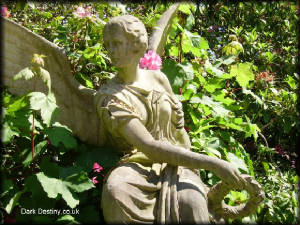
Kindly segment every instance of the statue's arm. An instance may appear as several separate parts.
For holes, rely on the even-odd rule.
[[[237,169],[236,169],[229,163],[223,160],[216,158],[192,152],[182,147],[177,146],[167,143],[155,140],[152,136],[138,119],[132,119],[120,127],[119,132],[123,137],[154,161],[162,163],[164,162],[173,165],[186,167],[191,168],[203,169],[212,171],[226,183],[230,186],[235,188],[242,187],[244,181]]]

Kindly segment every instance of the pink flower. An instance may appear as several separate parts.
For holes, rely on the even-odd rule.
[[[10,17],[10,13],[7,8],[8,7],[2,6],[1,9],[1,16],[9,18],[7,17]]]
[[[74,12],[74,14],[82,18],[91,16],[92,15],[89,11],[92,7],[90,6],[86,8],[84,8],[80,6],[78,7],[77,8],[76,12]]]
[[[160,56],[153,51],[152,52],[151,50],[146,53],[145,53],[143,58],[140,59],[140,65],[139,63],[140,68],[145,69],[153,70],[157,70],[161,68],[162,62]]]
[[[93,183],[96,184],[99,182],[95,179],[98,177],[93,177],[92,180]]]
[[[101,172],[102,169],[103,171],[103,167],[102,167],[97,163],[95,162],[93,166],[93,170],[96,172]]]

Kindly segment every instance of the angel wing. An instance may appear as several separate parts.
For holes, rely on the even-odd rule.
[[[148,49],[149,50],[151,50],[155,51],[158,55],[162,55],[164,50],[164,49],[167,39],[172,23],[173,18],[175,17],[177,12],[180,5],[180,3],[176,3],[172,5],[171,5],[167,11],[163,13],[163,14],[157,23],[157,26],[155,26],[152,33],[149,38]]]
[[[98,132],[100,126],[96,111],[93,102],[93,97],[96,93],[96,91],[83,86],[73,78],[70,67],[70,64],[66,56],[59,47],[40,36],[35,34],[24,27],[8,19],[2,18],[3,30],[3,56],[2,60],[4,78],[3,81],[4,84],[12,94],[19,95],[23,95],[33,89],[32,81],[21,80],[13,81],[12,77],[21,70],[29,65],[34,53],[46,55],[45,64],[45,69],[49,71],[51,77],[52,89],[56,99],[60,112],[58,116],[58,121],[63,124],[68,126],[73,131],[74,135],[79,137],[81,140],[94,145],[99,145],[100,143]],[[37,79],[36,86],[36,90],[47,94],[47,88],[39,77]]]
[[[33,89],[32,81],[21,80],[13,81],[14,75],[24,68],[29,66],[31,60],[34,53],[39,54],[43,54],[47,56],[45,60],[45,69],[50,72],[52,87],[52,91],[56,98],[57,104],[60,110],[57,120],[61,123],[69,127],[78,138],[85,142],[93,145],[102,146],[106,140],[101,139],[100,132],[101,126],[100,121],[97,117],[96,109],[94,102],[96,91],[83,86],[73,78],[70,67],[70,63],[67,57],[59,47],[40,36],[32,32],[26,28],[8,19],[0,18],[3,25],[3,55],[2,60],[4,79],[4,84],[12,94],[19,95],[23,95]],[[149,39],[149,49],[156,51],[160,56],[163,52],[163,49],[165,45],[172,20],[176,13],[179,3],[173,5],[163,14]],[[36,86],[36,90],[47,94],[47,89],[41,79],[37,78]]]

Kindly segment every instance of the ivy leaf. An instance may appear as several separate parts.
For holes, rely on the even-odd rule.
[[[45,93],[39,92],[32,92],[27,95],[30,97],[30,105],[31,109],[36,110],[40,110],[43,121],[46,125],[50,126],[50,125],[54,119],[55,118],[53,118],[55,114],[53,112],[58,108],[56,104],[56,100],[54,94],[50,92],[48,95],[43,94]]]
[[[23,69],[13,77],[13,80],[17,80],[23,78],[26,80],[28,80],[34,77],[35,74],[33,72],[29,67],[27,67]]]
[[[75,138],[72,135],[72,131],[66,126],[59,124],[61,123],[55,122],[51,128],[47,129],[45,133],[47,134],[53,146],[58,147],[59,143],[62,143],[67,149],[71,149],[76,147],[77,146],[77,142]]]
[[[231,66],[230,75],[231,75],[235,76],[237,81],[241,87],[247,87],[249,83],[249,81],[254,80],[254,75],[251,68],[252,63],[240,63],[236,65]]]

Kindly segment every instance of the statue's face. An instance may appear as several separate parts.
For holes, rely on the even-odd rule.
[[[134,60],[135,60],[135,56],[133,52],[131,47],[132,43],[129,41],[125,35],[123,30],[118,27],[119,28],[115,27],[117,28],[110,31],[109,38],[106,43],[106,47],[108,51],[108,54],[112,61],[113,65],[114,65],[118,68],[126,67],[128,65]]]

